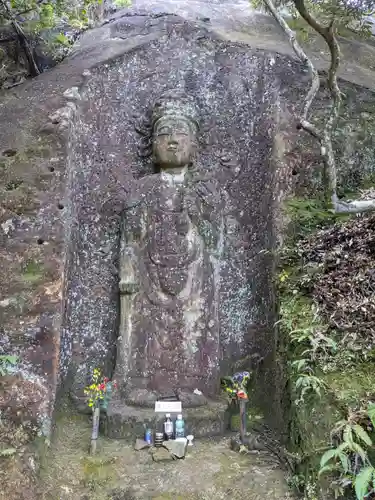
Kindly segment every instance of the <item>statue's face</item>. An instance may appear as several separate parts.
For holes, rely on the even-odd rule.
[[[162,168],[175,168],[182,167],[190,163],[195,151],[196,143],[196,138],[193,129],[193,125],[183,119],[171,117],[165,117],[158,121],[155,127],[153,145],[153,154],[155,163]]]

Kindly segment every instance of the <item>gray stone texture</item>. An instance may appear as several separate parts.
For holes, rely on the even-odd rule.
[[[218,321],[213,324],[219,337],[222,351],[221,372],[227,374],[233,362],[252,354],[267,358],[272,352],[272,325],[274,321],[272,295],[272,262],[265,250],[272,250],[274,164],[272,158],[280,81],[274,75],[283,70],[283,61],[270,54],[251,51],[247,48],[212,38],[206,29],[175,16],[163,15],[155,17],[136,16],[124,17],[112,25],[113,36],[128,38],[136,20],[138,30],[157,33],[155,41],[95,69],[81,91],[82,97],[75,126],[76,136],[70,155],[71,170],[67,196],[74,219],[69,242],[66,311],[62,341],[62,354],[67,356],[71,350],[68,339],[77,338],[85,363],[77,364],[76,391],[85,380],[88,370],[113,358],[116,341],[119,310],[118,303],[118,277],[114,271],[118,265],[119,221],[110,210],[100,213],[101,203],[118,190],[127,191],[132,178],[139,178],[152,173],[152,164],[137,157],[140,140],[135,130],[138,115],[145,113],[162,92],[179,87],[194,99],[200,109],[203,122],[196,162],[199,175],[211,174],[211,189],[223,190],[221,157],[226,156],[238,162],[240,172],[231,184],[225,216],[226,234],[222,236],[220,266],[208,273],[201,305],[208,308],[204,316],[212,320],[211,308],[218,310]],[[145,316],[150,313],[148,332],[139,328],[129,344],[152,342],[160,312],[140,303],[139,307]],[[213,296],[208,280],[212,280],[216,271],[221,284]],[[209,385],[197,387],[213,397],[215,380],[210,380]],[[172,343],[179,333],[172,329],[164,333]],[[152,211],[160,196],[156,194],[147,201]],[[216,395],[218,391],[220,370],[216,369]],[[202,363],[200,367],[203,377],[209,367]],[[112,177],[119,180],[117,185],[109,186]],[[159,353],[150,352],[149,366],[153,355],[157,358]],[[216,212],[220,206],[213,203],[211,210]],[[208,335],[208,321],[203,325]],[[193,337],[185,340],[192,343]]]
[[[224,149],[237,158],[241,167],[241,177],[233,186],[232,203],[233,237],[226,246],[225,277],[222,284],[221,335],[224,351],[223,372],[230,371],[233,360],[257,353],[268,358],[260,369],[258,386],[262,395],[268,395],[265,405],[278,421],[283,390],[281,374],[276,370],[279,342],[272,330],[275,307],[271,282],[273,259],[262,250],[272,249],[279,229],[278,204],[291,187],[298,187],[315,164],[316,153],[305,136],[296,133],[293,120],[309,81],[306,72],[294,59],[285,37],[268,16],[252,12],[246,2],[213,3],[176,0],[156,2],[138,0],[129,10],[119,12],[101,27],[84,35],[69,59],[49,72],[2,95],[0,103],[1,185],[1,255],[0,276],[1,352],[19,354],[22,376],[46,390],[47,396],[38,415],[39,422],[47,431],[58,381],[73,382],[73,394],[78,394],[92,368],[101,364],[111,376],[115,355],[118,320],[116,262],[119,228],[118,218],[98,213],[99,206],[131,178],[140,178],[151,171],[147,162],[140,163],[136,153],[138,138],[134,128],[137,118],[163,90],[181,84],[201,105],[205,123],[200,146],[200,163],[215,173],[219,150]],[[343,167],[340,172],[350,178],[359,171],[361,178],[371,172],[374,164],[373,129],[374,47],[362,43],[343,41],[344,62],[340,73],[342,88],[347,95],[346,105],[337,138],[340,166],[349,165],[349,175]],[[319,45],[307,48],[318,67],[323,69],[328,65]],[[322,91],[317,107],[320,113],[325,113],[325,97]],[[83,96],[81,101],[69,102],[69,96]]]
[[[159,448],[155,448],[151,450],[151,454],[153,461],[158,462],[167,462],[172,461],[176,459],[172,453],[170,451],[163,447]]]
[[[164,447],[169,450],[171,454],[175,456],[176,458],[181,459],[185,457],[186,449],[187,445],[187,441],[179,440],[168,440],[170,441],[165,441],[163,444]]]
[[[159,432],[163,432],[163,423],[165,420],[165,415],[160,413],[155,413],[153,408],[142,408],[131,406],[127,406],[120,402],[114,402],[109,407],[107,412],[102,417],[101,429],[107,437],[115,439],[123,439],[128,442],[134,442],[134,439],[144,436],[145,426]],[[229,415],[226,402],[218,401],[200,407],[184,409],[185,433],[187,435],[192,434],[195,438],[199,438],[222,435],[229,427]],[[172,414],[173,420],[178,415]]]
[[[134,450],[139,451],[149,448],[150,446],[147,442],[142,439],[138,438],[137,438],[134,446]]]

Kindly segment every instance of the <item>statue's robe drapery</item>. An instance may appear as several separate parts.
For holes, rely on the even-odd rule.
[[[220,260],[225,238],[225,188],[211,176],[202,177],[186,172],[185,176],[173,176],[169,174],[154,174],[138,181],[122,220],[120,255],[120,276],[121,316],[116,372],[116,376],[127,394],[141,390],[159,395],[168,395],[177,389],[188,392],[198,389],[207,397],[216,397],[218,388],[220,364],[220,338],[218,317],[220,277]]]

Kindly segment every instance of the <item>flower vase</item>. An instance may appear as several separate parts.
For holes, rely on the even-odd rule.
[[[100,410],[100,405],[96,405],[93,409],[92,433],[91,438],[91,446],[90,450],[91,454],[95,454],[97,445],[97,441],[99,432]]]
[[[108,405],[112,397],[113,389],[112,382],[107,382],[106,387],[106,389],[103,395],[103,399],[100,402],[100,407],[101,409],[106,411],[108,407]]]

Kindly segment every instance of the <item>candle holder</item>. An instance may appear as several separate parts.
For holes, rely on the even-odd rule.
[[[194,437],[193,435],[189,435],[186,437],[187,441],[187,446],[193,446],[193,441]]]

